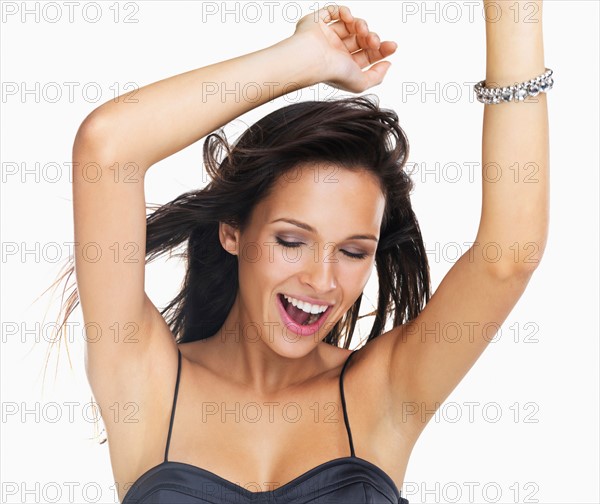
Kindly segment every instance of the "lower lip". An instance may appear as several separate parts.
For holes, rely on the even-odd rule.
[[[286,311],[278,294],[276,295],[278,308],[281,317],[287,329],[300,336],[309,336],[317,332],[324,323],[333,306],[330,306],[323,312],[318,320],[312,324],[304,325],[299,324],[292,320]]]

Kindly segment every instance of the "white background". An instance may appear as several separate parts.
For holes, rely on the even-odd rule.
[[[1,39],[2,107],[2,235],[1,458],[2,502],[116,502],[107,445],[97,445],[88,407],[91,397],[84,370],[80,313],[76,311],[68,348],[53,349],[42,393],[42,374],[48,342],[34,343],[47,307],[46,329],[55,317],[59,298],[34,300],[55,278],[73,240],[71,193],[68,167],[74,135],[83,118],[101,103],[125,91],[128,81],[139,86],[271,45],[292,34],[299,15],[315,11],[316,2],[272,2],[272,20],[267,5],[228,2],[225,18],[222,2],[145,1],[78,3],[70,23],[68,5],[50,2],[4,2]],[[598,1],[544,1],[545,64],[555,71],[555,87],[549,94],[551,198],[549,238],[542,263],[499,334],[425,429],[412,454],[402,490],[410,502],[481,502],[598,503],[598,32]],[[476,169],[471,180],[465,163],[480,161],[483,105],[474,100],[470,86],[485,77],[485,27],[480,2],[347,2],[355,16],[367,18],[371,30],[400,44],[384,83],[368,91],[379,95],[381,105],[395,109],[411,143],[410,162],[421,163],[431,171],[414,173],[416,187],[412,199],[428,251],[434,290],[455,260],[458,247],[475,238],[481,209],[481,173]],[[146,179],[147,202],[165,203],[184,191],[202,186],[201,141],[155,165]],[[146,290],[155,303],[162,306],[175,294],[183,273],[182,265],[170,260],[148,267]],[[301,99],[324,98],[332,89],[319,85],[292,99],[284,97],[251,111],[226,129],[231,138],[271,110]],[[39,12],[21,19],[23,7]],[[373,283],[366,296],[376,300]],[[101,89],[101,98],[95,102],[94,89]],[[471,419],[467,403],[475,403]]]

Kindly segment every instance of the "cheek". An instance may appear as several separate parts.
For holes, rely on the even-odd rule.
[[[297,260],[297,249],[291,249],[287,250],[278,245],[265,242],[254,242],[245,244],[242,248],[238,257],[240,281],[244,281],[255,287],[267,287],[279,283],[299,271],[301,260]]]
[[[306,263],[309,251],[303,246],[296,248],[287,248],[277,244],[269,249],[265,249],[265,267],[271,269],[270,275],[275,278],[282,279],[288,278],[306,269]]]
[[[371,275],[371,270],[369,262],[365,262],[365,264],[358,265],[354,264],[347,265],[341,274],[337,277],[340,288],[345,292],[347,297],[357,298],[364,289]]]

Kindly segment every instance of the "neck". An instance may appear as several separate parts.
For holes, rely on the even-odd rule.
[[[325,343],[316,343],[311,336],[304,339],[293,338],[285,330],[279,321],[257,321],[256,316],[250,315],[248,308],[242,303],[239,293],[223,325],[217,333],[210,338],[215,350],[210,361],[215,363],[220,374],[224,374],[228,380],[241,384],[251,390],[253,394],[268,396],[277,394],[287,388],[302,384],[326,369],[323,352]]]

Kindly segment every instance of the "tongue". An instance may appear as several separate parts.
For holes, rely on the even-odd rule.
[[[300,309],[289,303],[287,307],[286,306],[286,311],[290,317],[295,322],[299,324],[304,324],[312,314],[307,313]]]

